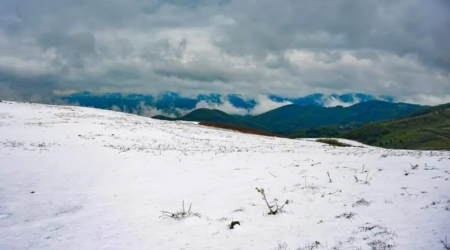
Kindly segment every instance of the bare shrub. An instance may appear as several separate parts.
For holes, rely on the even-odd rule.
[[[375,250],[380,249],[394,249],[394,245],[389,244],[381,240],[374,240],[368,243],[368,244],[371,248]]]
[[[442,245],[443,243],[444,249],[449,250],[450,250],[450,245],[447,241],[447,235],[445,238],[445,242],[444,240],[441,240]]]
[[[367,172],[366,178],[364,182],[364,184],[370,185],[370,182],[374,176],[373,174],[369,179],[369,172]]]
[[[288,250],[288,247],[286,243],[284,242],[278,242],[277,245],[273,250]]]
[[[275,203],[274,205],[270,205],[267,199],[265,192],[263,188],[256,188],[257,192],[259,192],[262,196],[262,198],[265,202],[269,210],[269,215],[274,215],[285,211],[283,210],[285,205],[289,204],[289,200],[287,200],[282,204],[284,205],[279,206],[276,199],[275,199],[273,203]]]
[[[354,204],[353,202],[352,207],[361,206],[370,206],[371,202],[368,201],[363,198],[358,199]]]
[[[356,215],[356,213],[350,212],[348,213],[344,213],[336,216],[336,218],[340,218],[351,219],[349,220],[353,219]]]
[[[414,170],[418,169],[419,165],[418,164],[414,165],[413,166],[410,162],[411,168],[413,170]]]
[[[367,224],[363,226],[360,226],[359,229],[364,232],[371,231],[377,228],[379,228],[379,226],[377,225]]]
[[[179,211],[174,213],[166,211],[161,211],[162,215],[161,214],[160,218],[171,218],[177,220],[181,220],[190,217],[201,217],[200,213],[192,212],[191,211],[192,204],[191,203],[187,212],[185,209],[184,200],[182,203],[182,211]]]

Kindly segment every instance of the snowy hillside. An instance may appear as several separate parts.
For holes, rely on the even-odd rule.
[[[319,249],[427,249],[444,249],[443,240],[450,235],[450,152],[397,151],[366,147],[337,148],[307,140],[292,140],[244,134],[202,127],[193,123],[167,122],[115,112],[84,108],[1,102],[0,107],[0,250],[29,249],[82,250],[97,249],[224,249],[228,250]],[[269,209],[256,188],[264,188],[268,203],[277,199],[279,207],[288,200],[282,211],[274,215],[268,215]],[[191,203],[191,212],[179,221],[160,211],[181,212],[184,200],[186,213]],[[229,229],[231,221],[240,221],[240,226]]]

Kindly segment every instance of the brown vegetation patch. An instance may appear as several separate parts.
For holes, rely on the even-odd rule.
[[[352,145],[341,142],[335,139],[325,138],[320,138],[322,139],[317,139],[316,142],[318,142],[328,144],[333,146],[344,147],[351,147]]]
[[[198,124],[205,126],[218,128],[236,131],[243,133],[251,134],[274,137],[287,138],[282,136],[274,134],[269,132],[256,129],[238,126],[234,125],[226,124],[211,122],[201,122]]]

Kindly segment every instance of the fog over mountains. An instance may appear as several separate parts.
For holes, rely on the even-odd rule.
[[[178,117],[186,114],[195,109],[202,108],[217,109],[233,115],[257,115],[286,105],[293,104],[304,106],[312,105],[316,106],[329,107],[342,106],[346,107],[354,104],[371,100],[381,100],[389,102],[397,101],[394,97],[386,96],[377,96],[359,93],[352,93],[339,95],[335,94],[328,95],[322,94],[314,94],[302,97],[291,98],[275,95],[262,95],[252,98],[247,98],[238,94],[223,95],[219,94],[204,94],[188,97],[172,92],[167,92],[157,95],[129,94],[112,93],[110,94],[96,94],[88,92],[79,93],[61,97],[64,102],[77,105],[91,107],[106,109],[110,109],[148,116],[163,115],[171,117]]]

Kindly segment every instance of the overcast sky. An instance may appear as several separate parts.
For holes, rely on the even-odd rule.
[[[291,97],[317,93],[338,93],[359,92],[377,95],[392,95],[404,101],[428,104],[450,102],[450,0],[143,0],[0,0],[0,99],[44,101],[55,94],[61,95],[84,90],[107,92],[142,93],[177,92],[187,96],[202,93],[238,93],[249,97],[264,94],[275,94]]]

